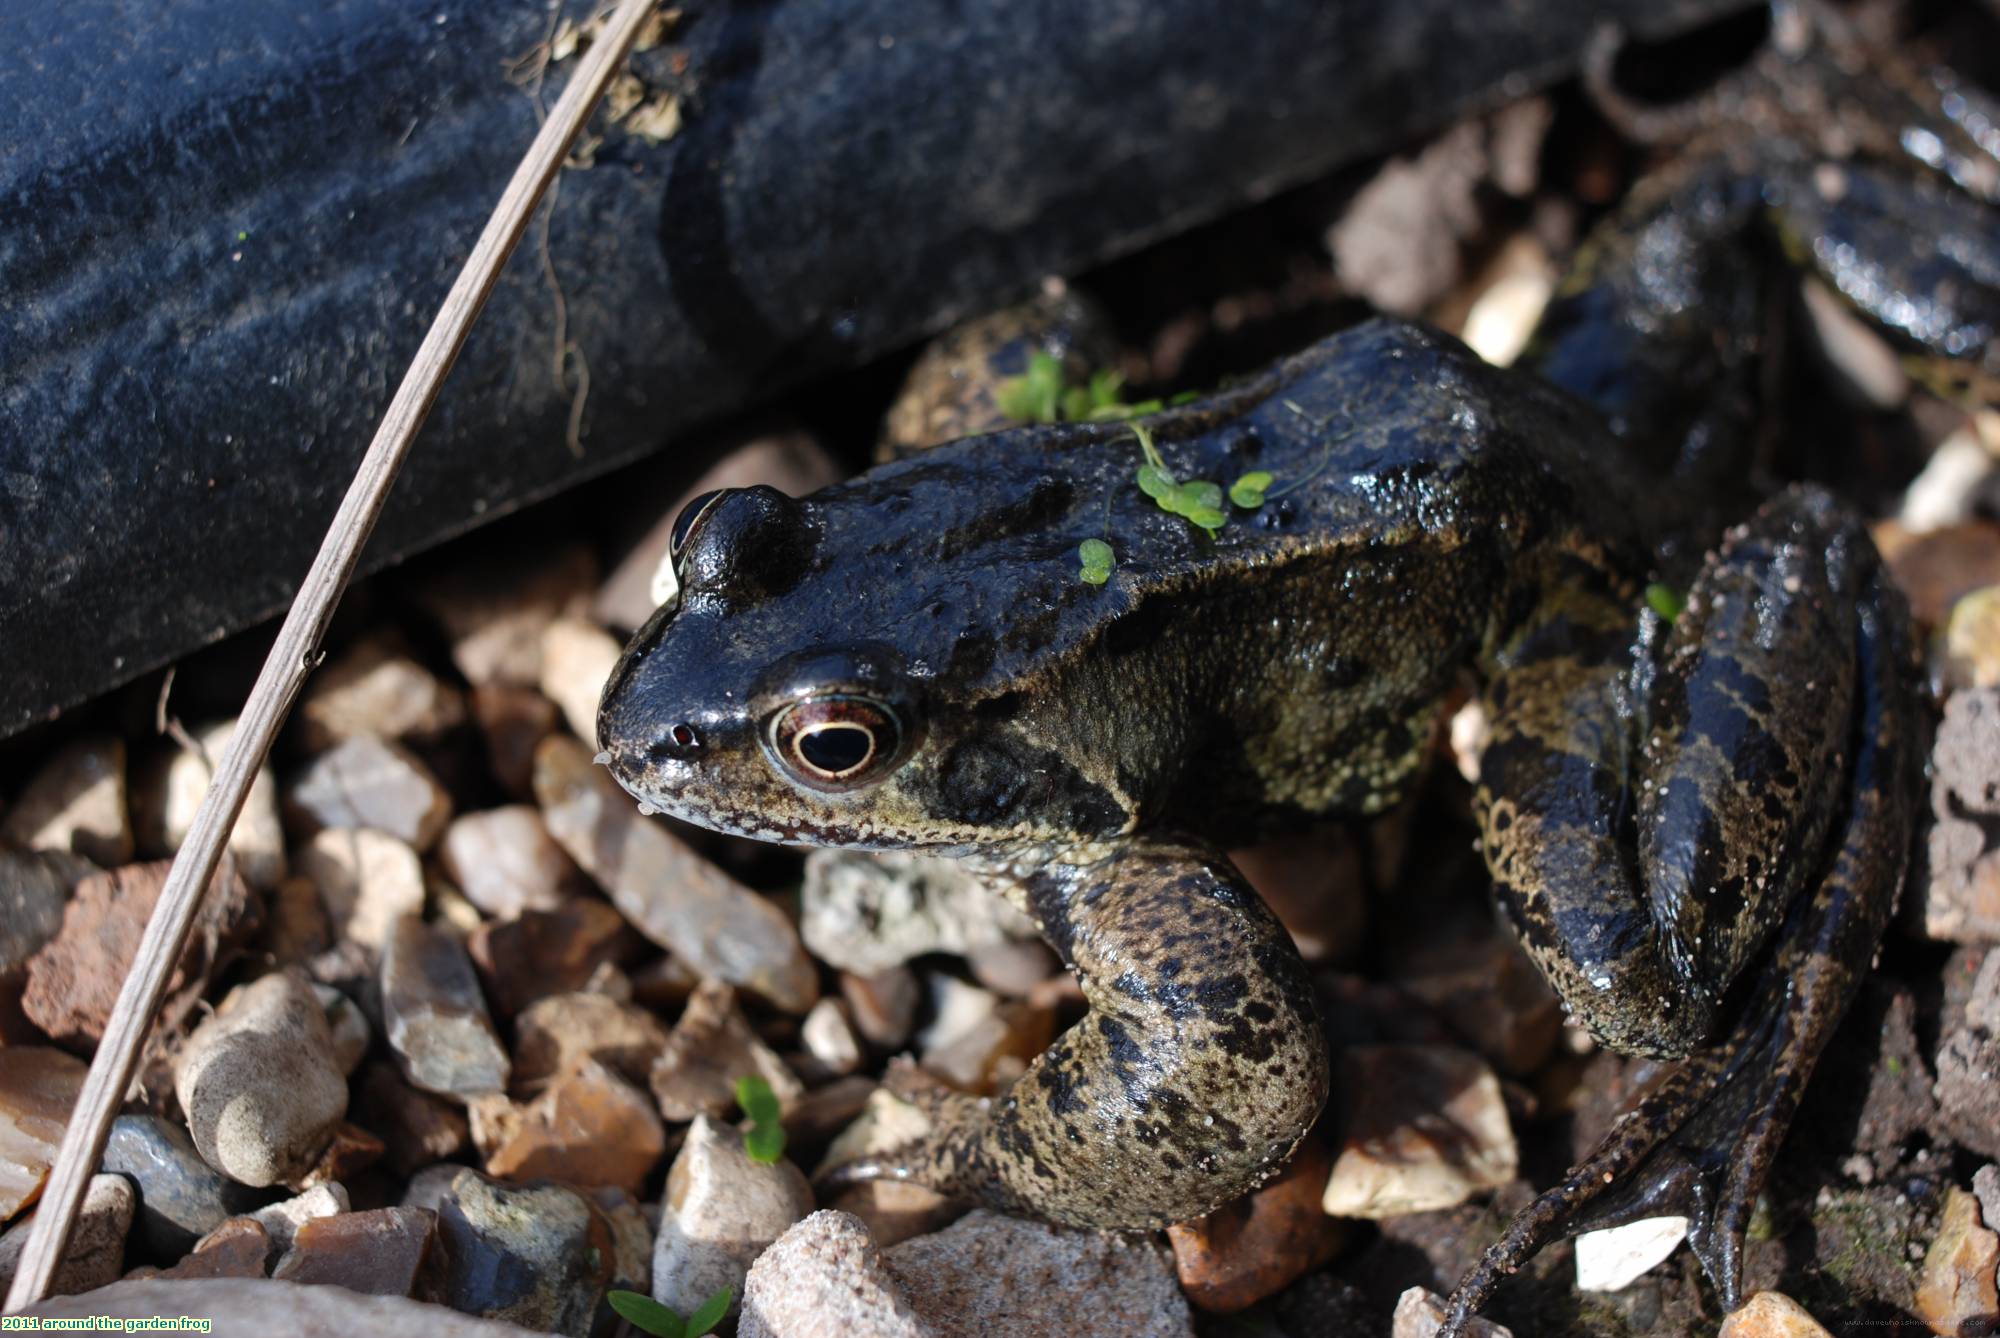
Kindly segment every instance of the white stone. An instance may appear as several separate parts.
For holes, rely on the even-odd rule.
[[[1639,1220],[1623,1226],[1581,1234],[1574,1242],[1576,1284],[1580,1291],[1615,1292],[1626,1287],[1667,1259],[1687,1236],[1688,1219],[1680,1215]]]
[[[574,735],[596,747],[596,713],[603,689],[623,650],[619,641],[605,630],[580,618],[558,618],[543,631],[541,647],[540,686],[545,696],[556,702]]]

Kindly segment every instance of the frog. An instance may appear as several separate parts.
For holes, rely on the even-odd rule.
[[[1284,929],[1224,852],[1271,834],[1395,809],[1422,776],[1445,706],[1469,683],[1488,724],[1471,801],[1498,908],[1576,1024],[1603,1045],[1670,1065],[1587,1157],[1519,1214],[1453,1294],[1443,1332],[1457,1333],[1508,1273],[1560,1235],[1675,1212],[1726,1307],[1740,1303],[1748,1221],[1819,1057],[1868,969],[1903,881],[1916,818],[1925,720],[1908,613],[1860,516],[1821,485],[1762,485],[1740,461],[1759,435],[1755,395],[1783,350],[1767,337],[1789,267],[1812,265],[1897,347],[1961,387],[1991,380],[2000,257],[1977,137],[1916,95],[1884,111],[1869,73],[1870,118],[1925,115],[1928,140],[1820,135],[1857,74],[1836,29],[1799,41],[1774,25],[1784,89],[1759,114],[1754,143],[1726,133],[1650,184],[1587,246],[1517,367],[1499,369],[1422,323],[1376,316],[1214,393],[1143,419],[1016,426],[907,454],[803,499],[755,486],[695,498],[672,527],[673,596],[630,641],[600,701],[600,761],[643,807],[726,834],[799,846],[920,850],[961,861],[1024,912],[1079,982],[1088,1010],[996,1098],[903,1085],[931,1126],[921,1140],[834,1170],[830,1184],[885,1176],[1067,1227],[1141,1232],[1200,1217],[1276,1175],[1329,1101],[1332,1068],[1310,974]],[[1134,479],[1152,455],[1179,479],[1269,478],[1214,521],[1167,512]],[[1944,245],[1881,245],[1915,222]],[[1108,546],[1110,568],[1079,569],[1083,540]]]

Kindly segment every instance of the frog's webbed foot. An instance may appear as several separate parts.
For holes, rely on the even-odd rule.
[[[1039,1056],[1005,1095],[985,1100],[899,1083],[899,1093],[922,1107],[933,1129],[921,1142],[821,1174],[824,1184],[871,1178],[903,1179],[1024,1216],[1097,1229],[1151,1229],[1199,1216],[1257,1186],[1279,1170],[1324,1105],[1329,1085],[1328,1059],[1306,969],[1285,931],[1220,852],[1189,841],[1132,842],[1091,865],[1050,865],[1025,883],[1028,905],[1046,937],[1079,976],[1091,1012]]]
[[[1615,705],[1590,706],[1587,642],[1563,637],[1523,648],[1514,673],[1568,675],[1578,683],[1571,716],[1532,707],[1509,711],[1504,682],[1488,695],[1497,712],[1478,797],[1495,881],[1531,952],[1580,1020],[1617,1049],[1685,1058],[1561,1183],[1523,1211],[1455,1292],[1445,1333],[1455,1333],[1498,1283],[1550,1240],[1649,1216],[1686,1215],[1691,1244],[1730,1309],[1741,1299],[1741,1249],[1749,1218],[1814,1066],[1866,970],[1906,868],[1920,755],[1906,618],[1860,525],[1816,490],[1797,489],[1774,500],[1710,559],[1664,649],[1654,682],[1639,673],[1642,745],[1631,758]],[[1731,1018],[1719,1044],[1708,1044],[1711,1025]],[[1629,766],[1637,802],[1614,771]],[[1498,796],[1540,793],[1531,807]]]

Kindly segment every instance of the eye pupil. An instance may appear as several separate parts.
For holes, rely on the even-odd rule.
[[[674,743],[682,748],[693,748],[699,741],[696,731],[689,725],[685,723],[680,723],[675,725],[671,731],[671,737]]]
[[[721,494],[721,490],[711,490],[695,497],[682,509],[675,521],[670,536],[670,556],[677,557],[681,554],[698,522]]]
[[[798,736],[795,745],[801,758],[813,768],[826,773],[837,775],[850,771],[866,762],[875,748],[873,733],[864,726],[848,723],[833,723],[802,731]]]

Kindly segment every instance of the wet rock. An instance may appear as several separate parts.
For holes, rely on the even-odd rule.
[[[1947,1190],[1940,1226],[1926,1256],[1915,1300],[1915,1313],[1939,1335],[1989,1334],[2000,1330],[2000,1290],[1996,1290],[1996,1272],[2000,1272],[2000,1235],[1982,1221],[1980,1205],[1975,1196],[1954,1186]]]
[[[1412,1287],[1403,1293],[1397,1303],[1392,1322],[1392,1338],[1433,1338],[1441,1326],[1446,1310],[1445,1299],[1421,1287]],[[1512,1330],[1481,1317],[1474,1317],[1464,1331],[1468,1338],[1512,1338]]]
[[[978,1209],[944,1230],[885,1249],[884,1259],[916,1311],[941,1335],[1077,1333],[1192,1334],[1191,1317],[1175,1278],[1168,1251],[1150,1237],[1070,1231]]]
[[[129,866],[82,879],[64,910],[61,930],[30,960],[23,1009],[29,1019],[60,1045],[86,1052],[100,1039],[171,866],[163,861]],[[155,1028],[162,1033],[172,1030],[196,1004],[210,979],[230,963],[261,928],[261,906],[235,870],[233,859],[225,857],[205,895],[179,962],[170,976]]]
[[[465,1115],[448,1101],[409,1085],[390,1061],[373,1061],[366,1066],[355,1091],[354,1118],[359,1125],[382,1138],[389,1168],[406,1177],[424,1166],[455,1156],[467,1146],[469,1132]]]
[[[314,758],[296,780],[286,798],[287,813],[305,830],[371,828],[392,835],[421,851],[429,849],[444,830],[451,816],[451,798],[427,767],[403,746],[372,736],[358,736]]]
[[[439,851],[441,865],[470,901],[489,916],[502,920],[514,919],[527,910],[554,911],[582,888],[581,873],[549,834],[538,811],[530,805],[513,805],[459,816],[448,826]]]
[[[141,770],[131,797],[138,843],[149,857],[169,856],[178,851],[190,829],[210,782],[212,765],[219,762],[237,723],[231,719],[205,728],[194,736],[200,752],[178,747]],[[227,843],[246,882],[263,893],[274,889],[287,873],[287,859],[275,778],[268,764],[257,772]]]
[[[1054,1011],[1023,1000],[999,1000],[989,992],[943,975],[932,976],[935,1021],[922,1038],[922,1066],[929,1072],[964,1092],[987,1095],[1005,1091],[1049,1044],[1055,1033]]]
[[[559,618],[543,631],[540,685],[543,694],[557,705],[572,734],[594,747],[596,740],[596,713],[603,689],[623,650],[620,641],[598,625],[580,618]]]
[[[1614,1228],[1583,1233],[1575,1239],[1574,1250],[1576,1285],[1581,1292],[1618,1292],[1666,1260],[1687,1236],[1689,1221],[1680,1215],[1644,1219]]]
[[[485,1160],[488,1173],[512,1180],[550,1178],[585,1187],[616,1186],[636,1195],[665,1151],[665,1132],[655,1108],[644,1092],[601,1063],[586,1057],[562,1073],[522,1112],[518,1124]]]
[[[214,1016],[197,1027],[175,1065],[175,1090],[198,1150],[209,1164],[240,1183],[259,1187],[296,1180],[314,1165],[346,1112],[348,1093],[324,1007],[303,978],[277,972],[231,991]]]
[[[257,1192],[229,1181],[202,1160],[188,1135],[178,1126],[153,1115],[126,1114],[115,1119],[101,1163],[101,1170],[126,1177],[138,1187],[138,1231],[150,1256],[175,1260],[188,1253],[196,1242],[231,1216],[249,1212],[258,1200]]]
[[[203,1317],[217,1335],[287,1334],[295,1338],[352,1338],[364,1334],[423,1334],[427,1338],[527,1338],[527,1331],[513,1325],[484,1321],[431,1304],[401,1298],[365,1296],[338,1289],[305,1289],[264,1279],[169,1280],[157,1278],[124,1281],[74,1297],[53,1298],[36,1304],[27,1312],[44,1318],[149,1320],[160,1315]]]
[[[670,1038],[667,1028],[648,1011],[605,995],[579,992],[546,997],[529,1006],[516,1021],[513,1080],[517,1091],[530,1092],[586,1058],[602,1063],[632,1082],[644,1085]]]
[[[281,1253],[291,1248],[296,1233],[303,1225],[316,1219],[332,1217],[352,1210],[347,1190],[338,1183],[319,1184],[295,1197],[262,1207],[247,1215],[264,1227],[272,1242],[274,1250]]]
[[[414,1087],[462,1100],[485,1093],[507,1090],[508,1056],[495,1031],[463,944],[443,931],[407,914],[395,922],[382,953],[382,1025],[403,1075]]]
[[[604,769],[593,765],[591,750],[571,739],[551,736],[537,751],[535,791],[551,834],[595,880],[634,927],[698,973],[751,990],[786,1012],[804,1013],[818,996],[817,972],[801,946],[796,929],[777,906],[731,878],[661,826],[645,819]]]
[[[0,1047],[0,1223],[8,1220],[39,1197],[87,1070],[82,1061],[50,1047]]]
[[[1762,1291],[1752,1296],[1737,1310],[1728,1315],[1718,1333],[1718,1338],[1831,1338],[1828,1332],[1797,1302],[1780,1292]]]
[[[1928,878],[1913,879],[1918,917],[1926,937],[1959,942],[2000,941],[2000,852],[1988,848],[1985,827],[2000,819],[2000,691],[1967,689],[1948,697],[1933,749],[1932,805],[1935,821],[1928,838]]]
[[[1346,829],[1332,828],[1276,838],[1253,847],[1230,852],[1231,860],[1285,926],[1307,963],[1347,960],[1358,947],[1365,925],[1368,900],[1363,847]]]
[[[906,967],[897,966],[871,976],[843,972],[840,981],[843,996],[850,1006],[856,1028],[870,1043],[884,1050],[902,1049],[912,1033],[922,990],[915,974]]]
[[[264,1278],[272,1252],[272,1243],[264,1227],[250,1217],[230,1217],[195,1244],[193,1251],[178,1263],[156,1275],[161,1280],[180,1280],[230,1278]]]
[[[312,680],[297,710],[297,728],[304,751],[318,754],[356,737],[374,736],[386,739],[432,741],[461,724],[467,716],[464,695],[384,639],[378,638],[360,644],[322,668]]]
[[[1346,1236],[1346,1224],[1323,1213],[1320,1201],[1333,1161],[1318,1138],[1308,1136],[1284,1171],[1268,1184],[1205,1217],[1167,1228],[1181,1288],[1194,1305],[1209,1312],[1233,1313],[1273,1295],[1332,1258]]]
[[[695,497],[718,489],[767,485],[793,496],[802,496],[839,480],[844,475],[812,435],[799,430],[761,431],[732,448],[660,513],[657,521],[619,563],[598,592],[592,606],[592,617],[599,623],[628,630],[639,628],[662,601],[655,591],[655,578],[668,554],[672,529],[683,508]]]
[[[1895,581],[1909,599],[1913,616],[1924,628],[1942,627],[1953,604],[1972,590],[2000,582],[2000,524],[1982,518],[1915,534],[1892,520],[1878,523],[1870,529]]]
[[[1028,919],[955,861],[905,852],[875,853],[818,849],[808,856],[801,898],[801,933],[813,955],[843,970],[864,976],[883,971],[931,951],[962,955],[979,947],[1036,937]]]
[[[794,1223],[813,1211],[813,1196],[803,1174],[787,1159],[765,1165],[749,1159],[739,1131],[701,1116],[695,1120],[667,1178],[652,1259],[652,1293],[656,1300],[686,1315],[725,1285],[741,1300],[745,1275],[753,1261]]]
[[[2000,686],[2000,586],[1987,586],[1967,594],[1953,605],[1948,619],[1943,646],[1946,680],[1952,688],[1992,689]]]
[[[789,1104],[801,1094],[804,1086],[754,1032],[736,1004],[734,990],[718,982],[705,980],[688,1003],[651,1072],[649,1082],[662,1114],[670,1121],[685,1121],[703,1115],[719,1118],[736,1108],[735,1083],[742,1076],[762,1076],[782,1104]]]
[[[542,740],[556,731],[562,721],[558,707],[535,689],[491,682],[474,688],[471,699],[472,710],[484,741],[489,768],[507,794],[520,800],[532,797],[533,756]]]
[[[810,1058],[823,1074],[841,1076],[853,1073],[860,1067],[863,1057],[861,1044],[850,1023],[844,1002],[831,998],[822,998],[808,1013],[801,1027],[801,1039]]]
[[[124,1271],[125,1247],[136,1209],[136,1194],[130,1181],[119,1175],[101,1174],[92,1176],[66,1247],[48,1286],[51,1295],[71,1295],[114,1283]],[[0,1292],[12,1285],[36,1213],[30,1212],[0,1236]]]
[[[363,1294],[413,1296],[430,1266],[438,1235],[437,1215],[417,1208],[389,1207],[373,1210],[321,1217],[303,1224],[270,1275],[276,1280],[304,1284],[329,1284]]]
[[[965,1206],[918,1184],[886,1180],[862,1181],[842,1192],[835,1206],[864,1222],[874,1242],[884,1248],[943,1228],[964,1214]],[[931,1129],[920,1108],[879,1087],[868,1098],[859,1119],[842,1132],[826,1150],[821,1168],[862,1160],[925,1137]]]
[[[538,999],[580,990],[602,964],[628,961],[642,944],[615,909],[596,898],[577,897],[550,911],[527,911],[515,920],[483,924],[468,937],[467,946],[497,1016],[513,1018]]]
[[[78,857],[65,854],[19,852],[0,849],[0,982],[20,982],[32,957],[60,930],[64,906],[74,884],[89,872],[89,866]]]
[[[613,1268],[614,1244],[607,1222],[579,1192],[557,1185],[505,1186],[470,1171],[460,1171],[438,1207],[438,1230],[446,1262],[439,1299],[456,1310],[575,1338],[586,1335]]]
[[[125,864],[134,857],[134,835],[128,818],[126,788],[126,749],[122,740],[109,736],[92,735],[76,739],[56,751],[38,769],[0,820],[0,843],[27,849],[73,852],[105,867]]]
[[[2000,1085],[2000,951],[1987,951],[1972,983],[1971,992],[1962,1010],[1948,1010],[1936,1058],[1937,1077],[1934,1089],[1940,1122],[1956,1141],[1984,1157],[2000,1157],[2000,1103],[1993,1098]]]
[[[742,1293],[739,1338],[828,1338],[842,1334],[868,1335],[872,1338],[934,1338],[935,1330],[914,1310],[861,1220],[841,1211],[819,1211],[800,1221],[761,1254],[750,1269]]]
[[[1365,1046],[1349,1049],[1342,1058],[1343,1077],[1336,1090],[1355,1094],[1343,1144],[1324,1192],[1323,1205],[1329,1215],[1380,1218],[1456,1206],[1480,1191],[1504,1185],[1516,1175],[1518,1154],[1497,1080],[1481,1059],[1467,1052],[1440,1046]]]

